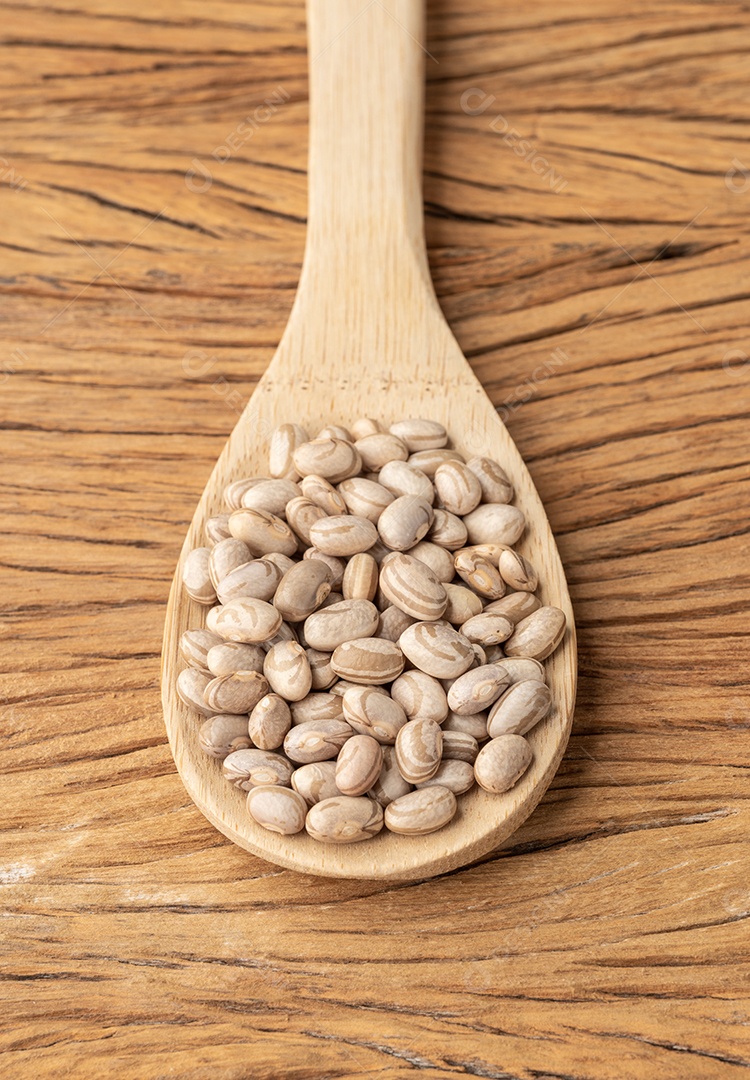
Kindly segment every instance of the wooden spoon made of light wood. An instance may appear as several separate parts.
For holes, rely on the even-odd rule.
[[[278,350],[220,456],[198,506],[183,547],[169,599],[163,651],[163,707],[170,744],[183,784],[198,807],[221,832],[250,852],[288,868],[318,875],[380,879],[418,879],[438,874],[475,860],[500,844],[529,816],[554,776],[568,740],[576,691],[576,653],[572,611],[564,573],[543,507],[525,465],[492,404],[474,376],[440,310],[429,274],[424,238],[421,193],[421,139],[423,104],[424,20],[423,0],[308,0],[311,118],[309,167],[309,221],[304,265],[295,304]],[[205,519],[223,510],[222,493],[227,483],[242,476],[267,473],[269,435],[279,423],[299,422],[312,434],[328,423],[348,424],[365,414],[388,424],[409,416],[437,419],[447,427],[453,445],[468,457],[482,454],[497,460],[515,483],[516,501],[529,523],[520,549],[539,570],[541,602],[562,608],[569,622],[564,642],[545,664],[555,706],[550,715],[527,735],[534,752],[533,764],[513,789],[498,797],[476,787],[459,798],[459,811],[451,824],[433,834],[411,838],[384,832],[369,841],[348,845],[323,845],[304,833],[285,838],[260,828],[247,813],[244,794],[225,781],[216,760],[206,757],[198,743],[199,720],[180,701],[175,690],[181,632],[203,624],[204,610],[188,598],[180,583],[185,554],[202,543]]]

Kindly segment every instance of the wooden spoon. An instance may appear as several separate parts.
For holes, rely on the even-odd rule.
[[[170,744],[183,784],[200,810],[226,837],[262,858],[302,872],[339,877],[409,879],[430,877],[481,857],[513,832],[534,809],[557,769],[569,735],[576,689],[576,653],[572,611],[564,573],[541,501],[519,453],[460,350],[440,310],[430,278],[424,238],[421,193],[421,135],[423,106],[424,0],[308,0],[308,14],[312,121],[309,161],[309,221],[303,269],[296,300],[280,346],[220,456],[198,506],[183,547],[169,599],[163,649],[163,707]],[[245,809],[245,795],[224,781],[219,764],[204,754],[198,744],[199,720],[179,701],[174,684],[180,668],[179,639],[184,630],[203,625],[205,610],[188,598],[181,585],[182,564],[189,550],[204,543],[205,519],[223,510],[222,491],[232,479],[266,473],[270,433],[279,423],[298,422],[313,434],[327,423],[349,424],[361,416],[374,416],[387,425],[401,418],[422,416],[443,422],[456,448],[469,457],[482,454],[498,460],[512,478],[528,527],[520,548],[540,571],[542,601],[562,608],[568,619],[566,638],[546,666],[555,705],[552,714],[529,734],[535,761],[517,785],[502,797],[475,788],[459,798],[459,811],[452,823],[434,834],[411,838],[383,832],[372,840],[348,845],[323,845],[304,833],[284,838],[256,826]]]

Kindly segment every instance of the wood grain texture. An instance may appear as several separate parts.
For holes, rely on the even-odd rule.
[[[420,0],[391,0],[391,8],[353,5],[360,15],[352,19],[350,0],[309,0],[308,19],[311,63],[310,224],[298,293],[278,349],[221,454],[202,495],[184,543],[167,606],[162,669],[162,699],[170,746],[187,791],[213,824],[244,849],[292,870],[337,877],[409,881],[451,871],[486,854],[514,831],[534,809],[558,767],[570,734],[577,680],[575,627],[568,588],[549,524],[529,474],[493,406],[469,368],[439,308],[428,273],[419,179],[423,90],[424,10]],[[529,736],[535,759],[520,781],[500,797],[475,788],[461,798],[457,814],[448,826],[418,840],[384,831],[366,843],[326,846],[304,834],[283,838],[262,828],[247,814],[245,793],[227,784],[219,763],[200,750],[195,712],[184,705],[176,692],[177,673],[184,667],[179,646],[183,631],[205,625],[206,610],[186,596],[181,573],[187,553],[204,543],[206,518],[225,510],[223,494],[229,482],[267,473],[270,437],[275,428],[292,420],[313,435],[329,422],[348,425],[361,416],[374,416],[387,427],[399,418],[422,415],[441,422],[467,460],[482,454],[500,462],[514,484],[515,502],[529,523],[520,547],[540,572],[540,600],[566,612],[566,638],[545,665],[555,707]]]
[[[429,14],[425,193],[430,267],[449,323],[528,463],[560,545],[578,619],[581,677],[573,735],[560,771],[536,812],[505,848],[473,867],[418,886],[327,881],[270,868],[222,839],[186,798],[165,741],[158,696],[159,648],[169,580],[185,529],[217,455],[284,330],[299,275],[306,218],[307,84],[303,5],[83,2],[6,5],[3,18],[2,279],[3,640],[2,1045],[5,1076],[353,1077],[464,1076],[587,1079],[740,1077],[750,1065],[747,914],[747,534],[749,351],[747,10],[741,3],[595,4],[432,4]]]

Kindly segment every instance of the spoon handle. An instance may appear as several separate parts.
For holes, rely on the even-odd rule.
[[[424,59],[424,0],[307,0],[311,115],[309,163],[309,216],[305,265],[342,275],[339,284],[357,288],[357,278],[369,288],[378,287],[374,277],[394,286],[393,275],[407,257],[423,279],[427,277],[421,189]]]

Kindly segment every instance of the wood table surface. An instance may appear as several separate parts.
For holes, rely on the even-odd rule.
[[[590,1080],[732,1078],[750,1070],[747,657],[750,364],[750,101],[748,5],[732,2],[431,3],[424,182],[430,261],[440,301],[457,337],[528,463],[559,541],[579,622],[580,690],[572,737],[558,777],[528,823],[482,863],[417,885],[346,882],[299,876],[247,855],[218,834],[193,807],[174,770],[159,709],[159,651],[168,586],[185,529],[214,461],[280,338],[298,279],[305,234],[308,101],[304,6],[294,2],[25,0],[4,5],[0,166],[2,550],[1,1071],[6,1078],[402,1078],[415,1076]]]

